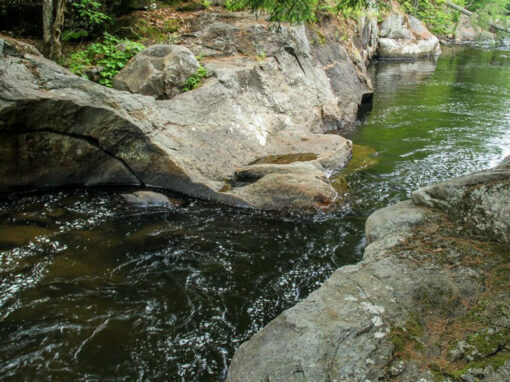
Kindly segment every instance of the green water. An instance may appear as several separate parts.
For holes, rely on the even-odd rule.
[[[493,166],[510,153],[510,52],[495,50],[489,51],[466,47],[445,47],[437,63],[430,61],[406,62],[402,63],[382,62],[374,67],[375,93],[372,110],[364,115],[358,128],[346,135],[355,143],[375,149],[378,164],[350,179],[351,187],[358,195],[354,196],[356,203],[370,209],[375,206],[382,207],[410,196],[410,192],[417,188],[452,177]],[[371,193],[372,198],[366,200],[360,193]]]
[[[0,201],[0,381],[216,381],[224,379],[229,362],[236,348],[280,312],[298,302],[319,286],[339,266],[360,260],[364,244],[364,221],[373,210],[406,198],[418,187],[495,164],[510,152],[510,52],[447,48],[437,62],[383,63],[374,66],[375,94],[371,110],[362,115],[359,125],[347,134],[356,143],[356,157],[342,186],[345,205],[336,214],[318,215],[310,219],[283,218],[266,213],[238,210],[185,199],[180,207],[150,209],[131,206],[122,199],[122,189],[77,189],[35,194],[13,195]]]

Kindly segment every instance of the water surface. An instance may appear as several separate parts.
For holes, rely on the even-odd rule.
[[[382,63],[374,66],[375,94],[372,109],[363,115],[358,127],[348,134],[356,145],[356,165],[347,176],[348,189],[342,179],[337,180],[345,201],[344,207],[336,213],[303,220],[217,206],[187,199],[183,205],[169,209],[132,207],[121,198],[121,189],[79,189],[12,196],[0,200],[0,381],[215,381],[222,380],[235,349],[279,313],[298,302],[319,286],[339,266],[358,261],[362,254],[364,221],[373,210],[407,198],[413,189],[447,178],[492,166],[510,153],[510,52],[451,47],[436,62]]]

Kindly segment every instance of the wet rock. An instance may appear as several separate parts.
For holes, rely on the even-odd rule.
[[[279,173],[276,171],[265,175],[255,182],[245,186],[233,189],[231,193],[241,199],[248,200],[254,208],[270,210],[313,212],[320,210],[326,210],[333,207],[337,197],[337,193],[333,188],[325,179],[322,173],[318,176],[314,176],[313,173]]]
[[[193,74],[199,69],[200,65],[191,51],[185,47],[174,45],[153,45],[136,55],[112,80],[114,88],[140,94],[149,95],[159,99],[168,99],[173,97],[178,94],[182,93],[188,79]]]
[[[122,194],[122,197],[128,202],[142,207],[165,206],[172,206],[173,204],[167,196],[163,194],[151,191],[138,191],[128,194]]]
[[[43,227],[31,225],[11,225],[13,226],[0,227],[0,249],[23,246],[27,244],[31,241],[38,237],[44,237],[54,232],[49,229]]]
[[[430,57],[439,55],[441,51],[439,41],[425,26],[421,21],[412,16],[393,12],[382,22],[379,32],[379,43],[378,54],[380,58],[395,59],[410,59]]]

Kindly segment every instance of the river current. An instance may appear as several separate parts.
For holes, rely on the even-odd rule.
[[[0,199],[0,381],[217,381],[225,378],[228,365],[237,347],[285,309],[297,303],[322,284],[337,267],[359,261],[363,252],[365,219],[374,210],[408,198],[413,190],[444,179],[493,166],[510,153],[510,51],[454,47],[445,49],[437,61],[383,62],[372,65],[375,93],[372,104],[364,110],[356,127],[344,134],[355,143],[354,158],[346,173],[335,180],[344,201],[339,211],[303,219],[229,208],[189,199],[181,199],[181,205],[173,208],[139,208],[128,204],[120,195],[131,190],[115,188],[73,189],[13,195]]]

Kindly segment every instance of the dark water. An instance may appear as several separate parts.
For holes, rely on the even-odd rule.
[[[306,221],[215,206],[188,200],[182,206],[171,209],[143,209],[128,205],[119,195],[126,190],[84,189],[11,197],[0,202],[0,381],[217,381],[224,378],[229,361],[238,346],[283,310],[293,305],[319,286],[339,266],[357,261],[362,254],[364,221],[371,211],[406,198],[413,189],[445,178],[492,166],[510,152],[510,52],[464,49],[447,49],[437,62],[379,64],[375,69],[376,92],[372,110],[365,114],[360,126],[349,135],[357,145],[353,168],[347,177],[349,189],[345,191],[345,207],[336,214],[317,216]]]

